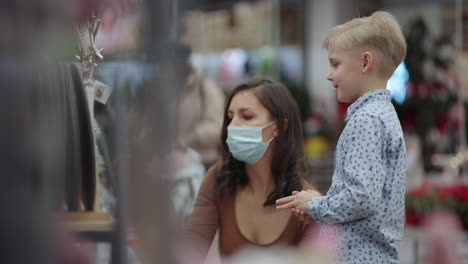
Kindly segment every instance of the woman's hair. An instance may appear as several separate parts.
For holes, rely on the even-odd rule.
[[[268,196],[263,206],[275,204],[276,200],[282,197],[289,196],[293,190],[302,190],[303,178],[305,172],[304,157],[303,131],[298,106],[287,88],[279,82],[267,79],[254,79],[237,86],[227,98],[224,111],[224,117],[221,138],[221,143],[222,162],[218,169],[216,175],[216,187],[218,201],[229,195],[234,195],[238,188],[247,185],[249,180],[245,170],[244,162],[238,161],[232,156],[226,143],[227,135],[227,128],[231,121],[228,115],[228,110],[233,97],[240,92],[248,90],[252,91],[257,98],[269,112],[272,118],[276,122],[279,134],[275,139],[276,142],[271,165],[272,176],[274,177],[275,188]]]

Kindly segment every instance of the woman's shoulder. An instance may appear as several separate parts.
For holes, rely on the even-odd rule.
[[[210,166],[207,170],[205,178],[216,179],[217,175],[219,175],[221,168],[221,162],[216,162],[216,163]]]
[[[200,190],[202,190],[205,192],[210,192],[214,198],[214,195],[215,197],[217,186],[216,188],[217,183],[217,179],[221,172],[221,164],[219,161],[210,167],[208,169],[204,177]]]
[[[217,164],[215,164],[208,168],[208,169],[203,180],[202,187],[203,188],[207,189],[208,188],[212,190],[214,190],[215,189],[216,181],[217,174],[219,173],[219,165]]]
[[[221,163],[218,162],[210,167],[207,171],[201,187],[200,192],[205,194],[211,198],[216,204],[218,206],[222,208],[229,207],[233,205],[233,195],[227,195],[220,199],[219,194],[217,191],[217,179],[221,172]]]

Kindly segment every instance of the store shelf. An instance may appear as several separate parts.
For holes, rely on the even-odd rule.
[[[73,232],[92,232],[90,231],[99,232],[108,232],[113,231],[114,220],[110,214],[103,212],[68,212],[63,214],[63,218],[69,227]]]
[[[78,234],[83,238],[98,242],[110,242],[114,236],[115,226],[115,221],[111,215],[107,213],[103,212],[68,212],[60,215],[70,230]]]

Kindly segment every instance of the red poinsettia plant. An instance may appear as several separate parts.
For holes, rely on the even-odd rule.
[[[408,191],[406,197],[406,221],[407,225],[419,226],[424,223],[425,218],[428,213],[438,210],[444,210],[451,211],[456,214],[463,225],[464,229],[468,231],[468,185],[463,184],[459,184],[448,186],[439,186],[431,185],[425,182],[422,186]]]

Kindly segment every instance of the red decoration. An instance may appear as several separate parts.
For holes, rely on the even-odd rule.
[[[460,184],[449,186],[436,186],[425,183],[423,185],[417,188],[409,190],[406,197],[406,223],[409,225],[418,226],[423,224],[425,220],[425,217],[428,213],[439,210],[446,210],[451,211],[456,214],[466,230],[468,231],[468,185]]]

